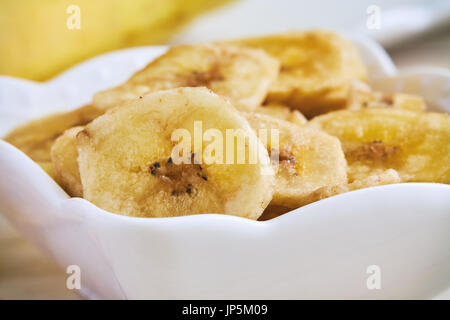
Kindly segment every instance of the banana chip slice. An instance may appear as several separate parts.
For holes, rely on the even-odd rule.
[[[396,170],[402,182],[431,182],[450,183],[450,116],[446,114],[417,112],[395,109],[368,108],[354,111],[348,110],[338,111],[317,117],[308,123],[307,127],[323,130],[328,133],[337,137],[341,140],[349,167],[349,182],[362,179],[375,173],[390,169]]]
[[[247,122],[226,99],[217,95],[205,88],[179,88],[154,93],[130,102],[125,106],[112,109],[85,127],[77,136],[78,158],[84,198],[106,210],[124,215],[146,217],[165,217],[206,213],[220,213],[257,219],[271,200],[273,191],[274,175],[267,152]],[[233,137],[233,132],[243,134],[246,139],[243,144]],[[239,162],[239,153],[254,161]]]
[[[353,182],[344,184],[332,185],[322,187],[313,192],[305,201],[309,203],[317,201],[336,195],[347,192],[369,187],[379,186],[389,184],[401,183],[401,180],[396,170],[390,169],[385,170],[381,169],[378,170],[374,170],[368,173],[359,176],[359,178],[355,178],[355,176],[352,176]]]
[[[323,31],[309,31],[307,32],[293,32],[269,36],[230,41],[226,43],[254,48],[260,48],[281,61],[281,69],[277,80],[270,88],[267,101],[286,104],[301,111],[308,118],[333,110],[345,107],[350,84],[353,79],[366,80],[366,70],[356,48],[347,40],[336,33]]]
[[[254,112],[264,114],[273,117],[277,119],[284,120],[301,126],[307,123],[307,119],[297,110],[293,110],[288,107],[284,105],[278,104],[270,104],[266,105],[260,106],[255,109]]]
[[[308,196],[317,189],[329,185],[345,184],[347,181],[345,157],[338,139],[318,130],[304,128],[282,120],[275,119],[265,115],[253,113],[244,113],[252,128],[258,133],[262,130],[267,130],[267,135],[272,137],[273,132],[277,132],[278,140],[275,145],[270,137],[263,142],[271,153],[271,159],[275,160],[274,165],[276,169],[275,190],[271,205],[280,206],[290,208],[296,208],[309,203]],[[274,157],[274,153],[278,153],[278,163]]]
[[[279,62],[265,53],[261,50],[250,49],[220,45],[206,44],[202,45],[184,45],[173,47],[166,53],[153,61],[142,70],[133,75],[127,82],[119,86],[96,94],[93,99],[93,104],[104,109],[119,105],[124,101],[136,98],[152,92],[180,87],[207,87],[216,93],[230,98],[236,107],[245,110],[252,110],[262,103],[266,96],[270,85],[277,78],[279,67]]]
[[[423,98],[417,95],[404,93],[396,93],[389,95],[377,91],[373,91],[367,84],[356,80],[352,84],[349,93],[346,109],[357,110],[367,108],[388,108],[401,109],[420,112],[424,112],[426,109],[426,104]]]
[[[51,165],[50,150],[56,138],[62,134],[66,130],[72,127],[86,124],[104,112],[96,108],[91,105],[87,105],[72,111],[64,113],[58,113],[32,121],[11,131],[4,139],[24,152],[33,160],[43,165],[44,168]]]
[[[82,126],[78,126],[65,131],[61,136],[59,136],[52,146],[51,150],[52,170],[55,181],[72,197],[82,197],[83,193],[77,160],[78,154],[76,143],[76,135],[85,128]]]

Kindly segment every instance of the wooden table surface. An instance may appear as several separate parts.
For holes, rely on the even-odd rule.
[[[6,222],[4,218],[0,216],[0,299],[81,299],[76,292],[68,290],[65,286],[66,274],[44,255],[31,243],[25,239]],[[400,67],[405,67],[417,65],[432,65],[450,68],[450,34],[447,30],[432,37],[428,37],[420,41],[399,47],[390,51],[396,65]],[[445,297],[450,298],[450,291]]]
[[[77,292],[66,289],[66,273],[43,254],[31,243],[22,236],[6,221],[4,217],[0,216],[0,299],[81,299]]]

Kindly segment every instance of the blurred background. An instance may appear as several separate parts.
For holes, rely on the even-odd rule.
[[[342,0],[338,1],[324,0],[309,1],[303,0],[103,0],[0,0],[0,74],[40,81],[48,80],[81,61],[106,52],[128,47],[155,44],[170,44],[198,42],[286,31],[296,29],[319,28],[331,29],[353,35],[366,35],[375,39],[383,45],[400,68],[421,65],[437,66],[450,68],[450,0]],[[15,231],[0,216],[0,299],[47,299],[79,299],[78,294],[65,288],[66,274]]]
[[[379,41],[391,54],[399,67],[422,64],[450,67],[450,0],[363,0],[355,1],[345,0],[335,1],[325,0],[317,1],[295,0],[84,0],[0,0],[0,74],[42,81],[50,78],[77,63],[96,55],[117,49],[141,45],[207,41],[220,39],[287,31],[292,29],[325,28],[352,34],[365,34]]]

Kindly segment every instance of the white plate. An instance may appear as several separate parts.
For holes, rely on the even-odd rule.
[[[274,298],[384,298],[431,298],[450,287],[450,185],[422,183],[391,185],[360,190],[325,199],[266,222],[259,222],[231,216],[209,214],[172,218],[130,218],[109,213],[80,198],[71,198],[30,159],[11,145],[0,140],[0,210],[15,226],[47,252],[63,267],[78,265],[81,269],[82,293],[91,298],[166,298],[205,299],[226,298],[241,299]],[[0,134],[19,124],[49,112],[71,109],[89,101],[94,92],[124,81],[128,76],[164,51],[165,47],[145,47],[114,52],[88,61],[46,83],[37,83],[0,76]],[[450,77],[449,70],[419,69],[398,73],[389,58],[379,46],[367,40],[355,39],[369,68],[370,80],[374,86],[389,91],[401,89],[407,92],[422,94],[434,110],[448,111],[450,103]],[[379,266],[381,288],[371,290],[367,288],[368,267]]]

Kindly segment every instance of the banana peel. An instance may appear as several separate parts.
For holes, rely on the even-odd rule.
[[[127,47],[163,43],[176,31],[200,13],[231,1],[227,0],[134,0],[127,1],[117,0],[79,0],[75,2],[71,0],[17,0],[13,1],[0,1],[0,74],[40,81],[45,81],[71,66],[90,57],[109,51]],[[78,10],[71,10],[75,4]]]

